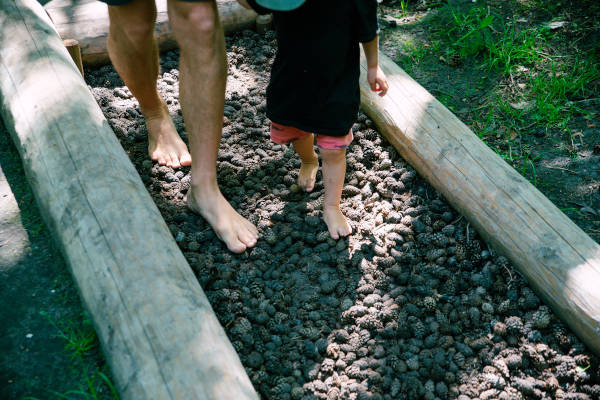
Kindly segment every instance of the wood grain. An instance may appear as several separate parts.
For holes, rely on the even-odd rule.
[[[381,98],[372,92],[366,82],[366,65],[364,57],[361,64],[361,105],[380,131],[405,159],[459,211],[496,250],[510,258],[538,294],[572,329],[591,350],[600,356],[600,247],[532,185],[484,144],[467,126],[386,56],[382,55],[379,62],[391,85],[386,97]]]
[[[79,42],[73,39],[64,39],[63,42],[65,46],[73,61],[77,67],[83,78],[84,76],[83,64],[81,57],[81,50],[79,44]]]
[[[162,217],[107,122],[43,9],[36,0],[3,0],[0,12],[0,114],[22,158],[25,171],[39,207],[68,264],[85,306],[89,311],[118,389],[123,399],[258,399],[237,355],[229,342],[197,280],[172,237]]]
[[[106,42],[109,29],[108,9],[105,3],[95,0],[52,0],[44,6],[53,21],[60,36],[64,38],[71,38],[79,41],[81,49],[83,62],[87,65],[102,65],[110,62],[106,48]],[[257,15],[254,11],[246,9],[239,5],[236,0],[218,0],[217,5],[222,26],[226,33],[246,29],[254,29]],[[155,35],[160,51],[173,49],[177,47],[168,21],[167,0],[156,0],[157,8],[157,19],[155,29]]]

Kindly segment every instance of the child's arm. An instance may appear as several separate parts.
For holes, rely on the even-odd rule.
[[[380,68],[378,62],[378,36],[377,36],[371,41],[362,43],[363,50],[367,61],[367,79],[372,91],[379,92],[379,96],[383,96],[387,93],[388,87],[388,83],[384,73]]]

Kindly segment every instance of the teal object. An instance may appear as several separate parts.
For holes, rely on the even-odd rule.
[[[297,8],[301,6],[306,0],[255,0],[259,5],[266,8],[277,11],[289,11]]]

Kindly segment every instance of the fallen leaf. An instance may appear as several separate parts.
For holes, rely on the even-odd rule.
[[[555,21],[545,24],[545,27],[551,30],[554,30],[559,29],[565,26],[568,23],[565,21]]]
[[[518,133],[516,131],[512,130],[511,129],[510,135],[510,139],[513,140],[517,137],[518,137]]]
[[[514,103],[509,103],[511,107],[515,108],[513,109],[524,110],[529,110],[533,106],[533,102],[531,101],[520,101],[522,102]]]

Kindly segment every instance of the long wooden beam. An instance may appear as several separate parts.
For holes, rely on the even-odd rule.
[[[64,255],[85,305],[90,313],[122,399],[259,399],[191,269],[173,239],[162,217],[104,117],[43,9],[36,0],[3,0],[0,9],[0,114],[19,151],[38,205]]]
[[[361,73],[361,105],[383,134],[407,161],[474,225],[478,232],[501,253],[509,257],[535,290],[572,329],[593,352],[600,353],[600,246],[581,230],[540,192],[489,148],[464,124],[429,93],[386,56],[381,56],[380,63],[391,85],[387,96],[382,98],[372,93],[366,82],[366,66],[363,58]]]
[[[98,65],[110,63],[106,49],[106,41],[109,29],[108,10],[106,4],[96,0],[52,0],[44,6],[56,27],[59,34],[63,39],[76,39],[80,44],[83,61],[86,65]],[[254,28],[257,15],[254,11],[245,9],[235,0],[218,0],[217,4],[221,23],[225,32],[231,32]],[[168,21],[167,0],[156,0],[157,10],[157,17],[155,29],[155,36],[161,51],[173,49],[176,45],[172,33],[171,27]]]

